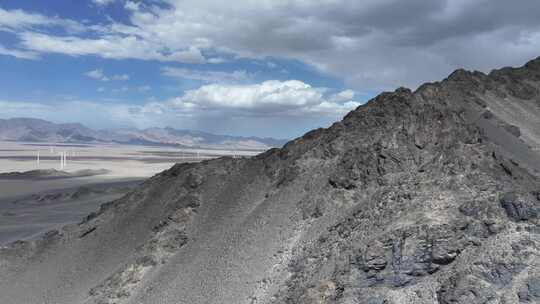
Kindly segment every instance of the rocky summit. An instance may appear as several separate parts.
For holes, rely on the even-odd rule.
[[[250,159],[223,158],[195,164],[179,164],[155,176],[121,199],[106,204],[78,224],[50,232],[38,240],[12,243],[0,250],[0,303],[52,303],[56,304],[95,303],[253,304],[294,303],[400,304],[404,303],[443,304],[497,304],[540,303],[540,58],[518,68],[504,68],[488,74],[458,70],[441,82],[424,84],[415,91],[403,88],[378,96],[326,129],[314,130],[278,149],[273,149]]]

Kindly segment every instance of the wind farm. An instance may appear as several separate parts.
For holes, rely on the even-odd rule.
[[[12,142],[0,142],[2,146],[0,150],[0,173],[17,172],[52,169],[70,172],[91,169],[106,169],[110,171],[106,177],[148,177],[170,167],[175,163],[190,162],[195,162],[222,157],[247,157],[255,155],[263,151],[257,150],[184,148],[110,144],[63,144]]]

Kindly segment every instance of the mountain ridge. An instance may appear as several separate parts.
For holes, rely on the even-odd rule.
[[[107,129],[94,130],[79,123],[67,123],[57,124],[41,119],[18,117],[19,118],[0,119],[0,140],[11,141],[19,141],[65,143],[109,143],[151,145],[175,146],[219,149],[220,148],[255,149],[266,149],[283,145],[286,140],[270,138],[219,135],[201,131],[175,129],[170,127],[141,129],[129,128]]]
[[[540,118],[540,61],[536,59],[519,68],[497,70],[489,74],[458,70],[442,81],[423,85],[413,92],[405,88],[383,93],[348,114],[329,128],[313,130],[277,149],[272,149],[248,159],[221,158],[194,164],[178,164],[146,181],[143,185],[123,198],[105,205],[79,223],[47,234],[43,239],[12,244],[0,250],[0,303],[190,303],[411,304],[499,303],[512,304],[540,302],[540,154],[537,148]]]

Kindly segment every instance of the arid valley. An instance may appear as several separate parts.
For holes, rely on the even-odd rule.
[[[69,144],[47,143],[0,142],[0,245],[19,240],[26,240],[42,236],[46,232],[73,223],[80,222],[83,218],[99,209],[100,205],[118,199],[151,176],[167,169],[176,163],[193,162],[225,156],[236,158],[254,155],[258,151],[191,149],[183,149],[167,147],[153,147],[133,145],[103,144]],[[62,165],[62,155],[66,155]]]

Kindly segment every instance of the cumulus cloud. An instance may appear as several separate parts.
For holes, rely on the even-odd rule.
[[[126,81],[130,79],[130,76],[127,74],[117,74],[108,76],[104,74],[103,70],[101,69],[95,69],[84,73],[85,76],[98,80],[106,82],[107,81]]]
[[[202,86],[198,89],[186,91],[182,96],[171,100],[168,104],[174,108],[183,112],[206,111],[232,111],[239,115],[256,115],[260,116],[289,115],[299,116],[317,113],[334,116],[343,114],[361,104],[351,100],[347,103],[325,98],[325,89],[315,88],[301,81],[295,80],[284,81],[270,80],[259,84],[245,85],[211,84]]]
[[[182,68],[168,67],[162,67],[162,74],[166,76],[175,78],[184,79],[188,79],[197,80],[205,82],[236,82],[250,80],[253,76],[245,70],[237,70],[232,72],[214,71],[205,71]]]

